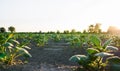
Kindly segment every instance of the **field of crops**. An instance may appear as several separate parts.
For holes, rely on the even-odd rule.
[[[82,34],[84,33],[76,34],[71,33],[69,34],[65,34],[55,33],[51,34],[37,33],[0,33],[0,71],[119,71],[120,69],[120,57],[119,59],[120,54],[119,50],[120,46],[120,35],[104,34]]]

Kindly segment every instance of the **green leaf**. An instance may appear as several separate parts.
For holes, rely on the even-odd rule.
[[[24,54],[23,56],[27,58],[29,57],[33,57],[32,56],[29,52],[29,54]]]
[[[12,49],[12,47],[10,46],[7,48]]]
[[[97,47],[101,46],[101,40],[96,36],[94,35],[90,37],[91,42],[96,46],[99,46]]]
[[[13,34],[9,34],[8,38],[6,38],[5,42],[6,42],[11,38],[13,37]]]
[[[116,56],[111,57],[107,58],[107,61],[110,63],[120,64],[120,57]]]
[[[8,38],[9,39],[13,37],[13,34],[10,34]]]
[[[88,54],[94,54],[100,52],[96,49],[92,48],[88,48],[87,50]]]
[[[25,55],[28,57],[32,57],[32,56],[26,49],[22,48],[16,47],[19,51],[21,54],[22,52],[24,56]]]
[[[4,53],[0,53],[0,59],[1,59],[5,58],[6,54]]]
[[[111,51],[117,51],[120,50],[116,47],[112,46],[108,46],[107,45],[106,50]]]
[[[112,41],[112,39],[107,40],[103,45],[104,50]]]
[[[30,47],[26,46],[22,46],[22,47],[28,49],[32,49]]]
[[[105,52],[101,52],[94,55],[97,56],[104,57],[107,56],[113,56],[113,54]]]
[[[9,40],[17,44],[21,44],[19,42],[13,39]]]
[[[74,62],[78,62],[77,63],[86,59],[87,59],[87,56],[83,55],[76,55],[72,56],[69,60]]]
[[[2,46],[7,47],[12,46],[10,47],[14,46],[12,43],[7,42]]]

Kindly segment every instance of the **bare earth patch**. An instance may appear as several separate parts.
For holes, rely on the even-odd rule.
[[[64,43],[63,41],[61,45],[58,41],[57,45],[55,42],[55,45],[52,41],[52,46],[49,42],[46,46],[42,47],[37,47],[31,43],[31,44],[28,46],[32,48],[31,49],[29,52],[30,52],[32,56],[33,57],[27,60],[30,61],[26,64],[17,65],[8,67],[9,68],[1,69],[0,70],[1,71],[73,71],[73,69],[75,69],[78,65],[77,63],[71,62],[70,63],[69,59],[72,55],[79,54],[84,54],[86,53],[84,49],[80,48],[73,48],[69,47],[69,45]]]

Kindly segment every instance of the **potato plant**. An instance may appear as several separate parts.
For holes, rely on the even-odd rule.
[[[113,42],[112,42],[114,46],[119,47],[120,47],[120,36],[116,36],[113,38]]]
[[[31,48],[27,47],[29,46],[23,45],[22,45],[17,41],[12,38],[13,36],[13,34],[0,34],[0,64],[3,65],[1,64],[6,64],[10,65],[15,64],[18,59],[19,61],[19,57],[24,57],[25,58],[32,57],[31,54],[26,50]]]
[[[80,47],[78,48],[83,47],[83,43],[88,41],[86,40],[87,38],[87,36],[83,35],[79,34],[81,35],[71,35],[71,37],[67,38],[67,42],[69,43],[71,47]]]
[[[72,37],[69,42],[72,48],[73,47],[80,47],[81,43],[80,39],[77,37]]]
[[[74,55],[68,60],[75,62],[76,62],[80,65],[82,66],[85,71],[104,71],[106,66],[110,63],[115,64],[119,63],[120,62],[120,58],[118,56],[114,56],[114,54],[109,52],[113,52],[118,50],[118,48],[117,47],[111,46],[110,45],[110,44],[112,40],[113,39],[110,39],[106,41],[102,44],[102,41],[96,36],[91,36],[90,39],[90,44],[93,46],[89,48],[89,46],[86,51],[87,51],[87,54],[85,55]],[[106,62],[103,62],[103,58],[106,57],[107,56],[109,57],[104,61]]]
[[[62,39],[61,38],[60,34],[53,34],[52,33],[51,38],[54,42],[58,42]]]
[[[32,38],[35,38],[33,40],[36,42],[37,46],[40,46],[38,47],[43,46],[47,43],[48,39],[46,35],[44,34],[38,34]]]

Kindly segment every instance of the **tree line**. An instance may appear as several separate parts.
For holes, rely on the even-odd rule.
[[[119,33],[120,35],[120,29],[115,29],[117,28],[113,26],[109,26],[108,30],[106,31],[108,32],[102,32],[101,25],[100,23],[96,23],[95,25],[91,24],[92,25],[89,25],[87,30],[83,30],[83,32],[79,31],[77,31],[74,29],[70,30],[72,31],[66,30],[65,30],[62,32],[60,32],[58,29],[57,32],[51,31],[45,32],[39,31],[41,32],[35,32],[38,33],[43,33],[52,34],[57,33],[57,34],[61,33],[65,34],[72,34],[79,33],[77,34],[82,33],[113,33],[111,34]],[[9,28],[8,26],[8,31],[10,31],[12,33],[16,31],[15,28],[16,27],[11,26]],[[0,27],[0,32],[3,33],[7,31],[4,27]]]
[[[15,27],[11,26],[9,28],[8,26],[8,31],[12,32],[11,33],[15,32]],[[0,27],[0,32],[3,33],[7,31],[4,27]]]

